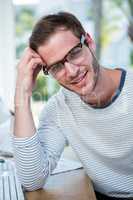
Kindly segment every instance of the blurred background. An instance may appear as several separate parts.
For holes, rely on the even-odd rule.
[[[120,67],[124,68],[129,67],[133,67],[133,0],[55,0],[7,0],[0,0],[0,97],[9,110],[15,111],[13,102],[15,87],[15,83],[17,67],[18,62],[23,53],[23,51],[28,44],[28,40],[34,25],[39,18],[43,15],[63,10],[68,11],[76,15],[81,21],[86,29],[94,39],[96,44],[96,55],[102,65],[110,68]],[[51,78],[47,78],[41,72],[37,79],[36,87],[32,96],[32,107],[36,125],[38,122],[38,116],[42,107],[51,95],[58,91],[59,87],[58,83]]]

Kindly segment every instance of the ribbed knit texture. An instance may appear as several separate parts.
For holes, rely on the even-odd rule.
[[[39,126],[37,131],[33,137],[29,138],[14,138],[13,140],[17,167],[20,180],[23,186],[28,190],[33,190],[43,186],[48,176],[56,166],[62,152],[64,148],[65,144],[69,143],[82,163],[88,175],[91,179],[94,185],[94,189],[109,196],[128,197],[133,197],[133,70],[129,69],[127,71],[125,82],[122,90],[120,94],[114,102],[106,108],[98,109],[93,108],[83,102],[78,95],[63,88],[48,101],[41,114]]]

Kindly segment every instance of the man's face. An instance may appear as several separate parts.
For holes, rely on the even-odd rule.
[[[78,57],[78,62],[77,64],[73,64],[66,61],[62,70],[55,75],[54,76],[54,77],[59,83],[60,84],[66,88],[76,93],[81,96],[85,96],[91,93],[93,89],[95,83],[94,79],[95,75],[92,64],[93,62],[93,58],[91,53],[89,49],[86,45],[83,45],[82,50],[82,57],[81,55],[79,59]],[[38,48],[38,52],[39,54],[47,65],[48,66],[50,66],[55,63],[63,59],[71,49],[77,45],[80,41],[71,31],[65,30],[60,30],[54,34],[50,37],[46,43]]]

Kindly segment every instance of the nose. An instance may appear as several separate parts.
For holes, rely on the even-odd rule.
[[[77,75],[79,71],[80,70],[78,66],[75,65],[68,62],[65,62],[64,64],[67,76],[72,77],[78,76]]]

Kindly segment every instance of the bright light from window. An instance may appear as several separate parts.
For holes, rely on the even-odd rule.
[[[13,4],[18,5],[31,4],[38,4],[39,2],[39,0],[13,0]]]

